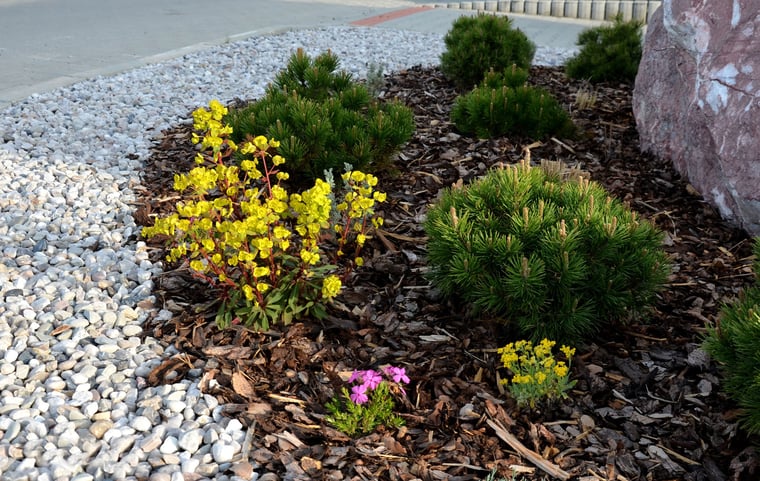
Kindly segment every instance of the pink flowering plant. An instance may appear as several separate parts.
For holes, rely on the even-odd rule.
[[[350,436],[361,434],[367,434],[375,430],[381,424],[390,427],[398,427],[404,424],[403,419],[394,413],[394,394],[405,396],[406,392],[403,386],[410,382],[404,368],[388,366],[379,371],[371,370],[354,371],[348,381],[350,385],[350,390],[346,387],[342,388],[341,396],[334,397],[326,406],[329,413],[327,421],[341,431]]]

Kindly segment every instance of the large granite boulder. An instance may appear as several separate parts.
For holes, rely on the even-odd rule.
[[[723,217],[754,235],[760,235],[760,2],[756,0],[665,0],[650,20],[633,96],[633,107],[643,150],[672,161],[676,169],[710,202],[717,208]]]

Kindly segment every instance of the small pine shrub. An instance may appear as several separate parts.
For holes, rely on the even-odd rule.
[[[329,51],[312,59],[299,49],[291,58],[286,68],[278,74],[263,98],[243,108],[232,110],[224,120],[233,128],[233,141],[240,142],[250,136],[262,133],[281,142],[277,152],[288,160],[287,170],[294,181],[309,182],[324,175],[325,170],[333,169],[341,173],[347,164],[358,170],[381,171],[389,168],[391,155],[410,138],[414,130],[413,114],[409,108],[394,102],[384,103],[371,96],[366,87],[353,81],[350,74],[336,71],[339,64],[337,57]]]
[[[549,135],[570,136],[574,133],[574,127],[567,113],[552,95],[542,88],[526,85],[527,72],[514,66],[499,74],[489,72],[479,86],[469,93],[456,99],[451,114],[452,121],[460,132],[467,134],[473,134],[481,138],[488,138],[514,134],[535,138],[542,138]]]
[[[339,63],[338,57],[329,51],[317,56],[313,59],[305,53],[302,49],[298,49],[290,58],[287,67],[278,73],[273,83],[273,87],[275,91],[296,92],[301,96],[316,101],[324,101],[336,93],[349,89],[354,83],[350,74],[344,71],[338,71]]]
[[[513,28],[511,20],[504,16],[480,14],[476,16],[462,16],[455,21],[444,39],[446,50],[441,56],[441,71],[460,89],[469,90],[479,83],[490,69],[500,71],[514,64],[523,69],[529,69],[535,52],[535,46],[522,31]]]
[[[522,336],[538,341],[544,338],[572,343],[598,331],[606,324],[618,319],[624,321],[640,313],[652,303],[669,272],[667,257],[661,248],[662,235],[658,229],[632,212],[619,201],[610,197],[600,185],[555,163],[544,163],[541,168],[532,167],[524,160],[519,164],[494,171],[467,186],[445,190],[440,200],[429,210],[424,226],[428,236],[427,252],[431,281],[445,295],[458,297],[471,305],[474,312],[488,313],[517,328]]]
[[[744,290],[739,300],[724,306],[717,324],[708,328],[708,334],[704,343],[705,350],[718,362],[722,364],[725,391],[736,401],[742,410],[742,425],[749,433],[760,434],[760,238],[756,238],[754,248],[755,261],[753,266],[756,280],[754,285]]]
[[[527,82],[528,78],[528,71],[514,64],[510,67],[506,68],[500,72],[490,69],[485,75],[479,86],[491,89],[497,89],[505,86],[511,88],[516,88],[524,86]]]
[[[613,25],[596,27],[582,31],[576,42],[581,49],[577,55],[567,61],[565,65],[567,77],[578,79],[586,79],[593,83],[612,81],[631,83],[635,80],[642,54],[642,22],[634,20],[626,22],[622,22],[622,16],[618,15]]]

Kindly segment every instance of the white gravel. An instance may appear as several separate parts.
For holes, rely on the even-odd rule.
[[[238,421],[223,417],[217,400],[200,392],[196,380],[150,388],[144,378],[171,350],[151,339],[139,340],[140,325],[151,313],[168,319],[169,311],[157,311],[151,278],[161,267],[151,263],[132,216],[142,163],[148,156],[151,140],[162,130],[186,119],[189,111],[215,98],[224,101],[261,96],[267,83],[299,46],[312,56],[331,48],[340,58],[343,68],[361,78],[370,64],[383,65],[385,73],[415,65],[436,65],[443,48],[442,36],[380,29],[336,27],[256,37],[109,77],[99,77],[47,93],[35,95],[0,112],[0,477],[3,481],[124,479],[129,480],[182,480],[182,473],[196,473],[193,479],[240,480],[229,469],[242,460],[246,431]],[[539,49],[535,62],[546,65],[560,64],[572,51]],[[248,480],[263,474],[257,469]]]

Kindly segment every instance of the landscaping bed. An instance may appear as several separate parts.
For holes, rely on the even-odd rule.
[[[505,478],[515,472],[524,479],[622,479],[749,480],[758,477],[760,462],[748,439],[736,426],[736,408],[721,392],[717,366],[699,349],[707,323],[715,321],[721,306],[752,281],[751,241],[745,233],[730,227],[668,163],[640,152],[631,106],[631,87],[623,84],[589,86],[565,77],[562,68],[533,67],[528,82],[548,89],[567,110],[581,133],[576,139],[501,138],[480,140],[459,135],[448,119],[457,92],[437,69],[415,68],[385,76],[381,97],[399,100],[413,109],[417,131],[395,160],[396,173],[380,175],[379,187],[389,198],[378,210],[386,222],[364,249],[365,266],[351,275],[325,320],[301,322],[261,334],[237,325],[219,332],[206,288],[192,279],[187,268],[175,266],[155,280],[158,304],[175,313],[171,321],[148,321],[144,333],[176,346],[181,353],[165,360],[148,378],[150,384],[173,383],[202,369],[201,389],[225,402],[225,411],[250,429],[245,449],[255,470],[285,479],[483,479],[494,469]],[[577,381],[568,398],[549,409],[518,409],[496,380],[504,375],[496,349],[513,340],[499,324],[487,318],[471,316],[466,307],[443,300],[426,278],[424,214],[442,188],[475,179],[501,163],[519,162],[528,147],[531,160],[559,160],[578,167],[665,232],[665,248],[675,268],[647,322],[620,325],[577,347],[571,377]],[[383,429],[355,440],[327,425],[325,406],[353,370],[375,368],[388,364],[404,367],[411,380],[405,400],[396,409],[407,425],[399,429]],[[173,174],[191,169],[196,151],[190,140],[191,126],[184,124],[162,133],[144,170],[142,204],[135,217],[143,226],[152,223],[151,215],[169,213],[181,196],[172,189]],[[151,240],[152,258],[160,261],[166,254],[161,243]]]

